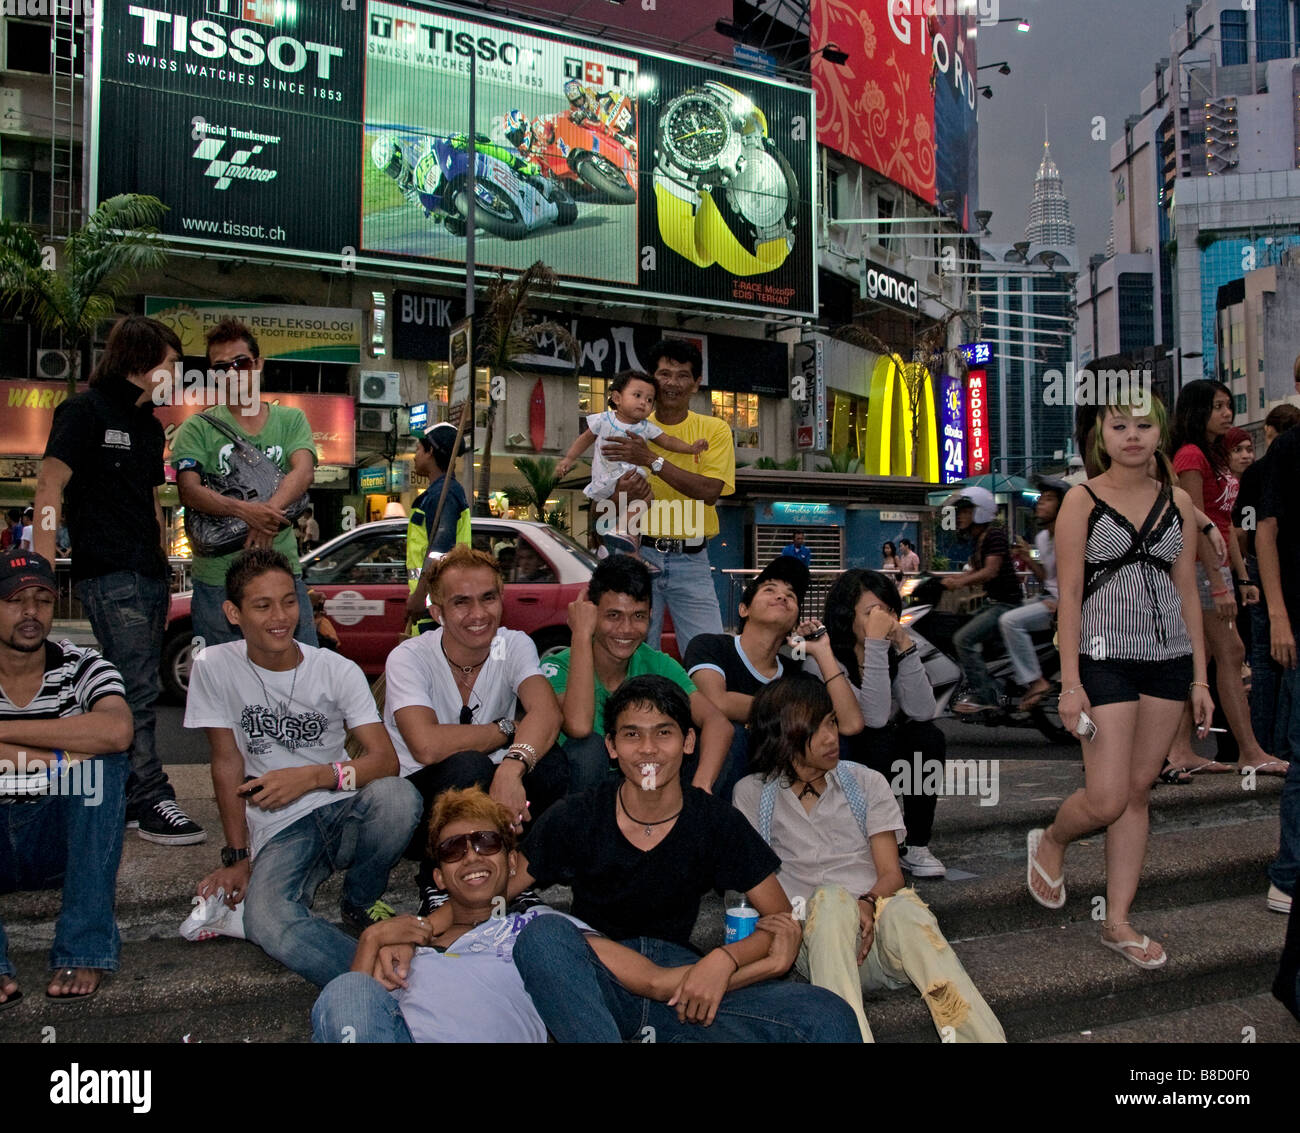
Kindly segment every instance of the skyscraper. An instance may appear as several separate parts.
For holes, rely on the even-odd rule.
[[[1036,177],[1028,224],[1024,233],[1031,244],[1069,246],[1075,243],[1075,227],[1070,220],[1070,208],[1059,169],[1051,155],[1049,141],[1045,131],[1044,152]]]

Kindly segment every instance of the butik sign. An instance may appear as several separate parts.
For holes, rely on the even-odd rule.
[[[971,476],[984,474],[989,471],[989,409],[987,397],[987,374],[982,368],[968,371],[966,382],[966,416],[969,457],[967,475]]]
[[[869,261],[864,261],[860,287],[860,298],[885,302],[912,312],[919,311],[919,290],[916,280]]]
[[[519,271],[543,259],[569,288],[607,299],[617,293],[723,307],[813,316],[817,312],[812,214],[815,116],[811,91],[783,82],[421,2],[281,3],[264,0],[147,0],[106,5],[96,26],[91,96],[91,205],[121,192],[150,193],[168,203],[163,232],[172,243],[305,260],[347,270],[417,269],[463,280],[467,251],[467,186],[473,161],[476,262],[485,267]],[[469,116],[470,68],[476,78],[473,122]]]
[[[967,477],[967,441],[965,403],[965,391],[959,378],[949,375],[943,375],[940,379],[939,416],[941,452],[941,468],[942,482],[946,484],[958,482]]]

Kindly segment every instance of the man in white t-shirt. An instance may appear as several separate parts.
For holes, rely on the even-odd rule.
[[[214,787],[226,840],[221,866],[198,883],[201,898],[223,891],[231,909],[243,900],[245,935],[275,959],[321,987],[349,968],[356,945],[346,932],[311,913],[316,888],[335,870],[346,870],[341,906],[344,923],[359,930],[392,913],[381,901],[389,876],[419,817],[419,792],[397,775],[397,759],[361,669],[338,654],[293,641],[299,614],[294,575],[287,559],[274,549],[260,548],[243,553],[226,573],[223,611],[244,639],[207,647],[196,656],[191,673],[184,726],[207,730]],[[350,761],[344,749],[349,731],[362,745],[362,754]]]
[[[429,816],[434,800],[445,790],[480,786],[514,814],[518,829],[566,792],[564,759],[543,759],[555,744],[562,721],[558,700],[540,669],[536,647],[525,633],[501,628],[503,582],[495,558],[460,543],[436,562],[429,577],[430,608],[440,628],[403,641],[388,655],[384,717],[401,769],[423,798],[423,814],[406,853],[423,861],[418,879],[424,912],[437,900],[426,843]]]
[[[1041,594],[999,617],[998,626],[1014,671],[1016,680],[1026,691],[1019,704],[1020,709],[1031,709],[1042,700],[1051,689],[1051,683],[1044,676],[1030,634],[1051,628],[1058,602],[1058,591],[1054,537],[1055,522],[1059,508],[1070,485],[1060,480],[1039,478],[1040,495],[1034,512],[1040,528],[1035,539],[1038,559],[1025,558],[1042,587]],[[1018,545],[1023,552],[1029,549],[1019,540]]]

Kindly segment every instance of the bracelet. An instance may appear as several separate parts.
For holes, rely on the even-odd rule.
[[[913,643],[905,650],[897,654],[896,659],[900,661],[916,652],[918,648],[914,640]]]
[[[1207,522],[1204,526],[1199,529],[1202,535],[1208,535],[1214,528],[1213,522]]]
[[[331,764],[335,771],[336,781],[333,791],[356,791],[355,776],[345,773],[345,766],[343,762],[336,762]]]
[[[1231,592],[1226,588],[1221,590],[1215,591],[1211,591],[1210,597],[1215,598],[1229,594]]]
[[[733,955],[723,946],[719,946],[716,950],[721,952],[728,958],[732,960],[734,967],[733,975],[738,971],[740,967],[739,963]]]
[[[1059,694],[1058,698],[1078,692],[1082,690],[1083,686],[1081,684],[1074,687],[1063,691]]]
[[[535,750],[529,745],[512,745],[503,759],[514,759],[520,761],[528,772],[532,771],[538,759]]]
[[[1188,688],[1201,687],[1210,692],[1210,686],[1207,682],[1191,681]]]
[[[522,741],[515,741],[510,745],[510,750],[517,750],[527,754],[536,760],[537,756],[537,751],[532,745]]]
[[[502,763],[508,760],[519,761],[524,767],[526,772],[531,770],[526,757],[522,753],[517,752],[512,749],[505,754],[502,759]]]
[[[846,674],[842,670],[836,672],[830,677],[824,679],[824,685],[829,685],[830,682],[838,677],[843,677],[847,680]]]
[[[879,896],[871,892],[869,892],[858,897],[858,902],[867,902],[872,911],[873,919],[876,912],[876,903],[880,900]]]

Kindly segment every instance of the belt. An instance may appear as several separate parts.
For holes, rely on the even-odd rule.
[[[707,540],[701,540],[697,543],[690,540],[670,538],[646,539],[643,544],[658,552],[664,554],[680,553],[685,554],[694,554],[704,550],[707,545]]]

